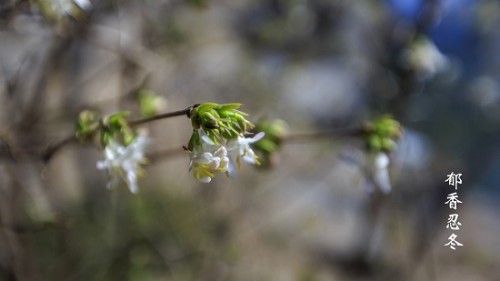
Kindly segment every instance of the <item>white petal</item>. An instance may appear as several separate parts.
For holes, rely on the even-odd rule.
[[[108,161],[98,161],[96,164],[97,169],[102,170],[107,169],[109,166],[107,162]]]
[[[203,177],[199,179],[198,180],[203,183],[210,183],[212,179],[213,178],[208,177],[210,176],[207,176]]]
[[[390,180],[389,173],[387,169],[377,169],[374,174],[374,181],[383,193],[389,193],[391,190],[391,185]]]
[[[134,172],[128,172],[127,175],[127,181],[129,189],[134,194],[138,192],[137,179],[137,174]]]
[[[262,139],[265,135],[265,133],[264,132],[260,132],[258,133],[251,138],[247,139],[250,141],[247,143],[254,143]]]
[[[137,180],[137,170],[141,161],[144,156],[144,151],[149,142],[147,135],[143,134],[139,134],[127,147],[121,146],[118,142],[111,140],[106,147],[104,151],[105,156],[105,160],[96,162],[97,169],[107,169],[109,174],[110,182],[108,183],[108,187],[115,184],[120,179],[124,180],[132,193],[136,193],[138,191]],[[125,179],[123,175],[125,172]]]
[[[227,159],[228,161],[226,171],[228,176],[233,179],[237,177],[237,170],[236,165],[234,161],[230,155],[228,155]]]
[[[390,160],[386,153],[378,153],[375,157],[375,168],[378,169],[384,169],[388,167]]]
[[[211,145],[215,145],[215,144],[207,135],[203,135],[200,137],[202,141],[206,144]]]
[[[208,164],[212,162],[214,157],[211,153],[208,152],[204,152],[204,153],[194,155],[193,159],[193,162],[201,164]]]
[[[221,158],[219,157],[213,157],[212,161],[208,164],[210,164],[209,169],[214,170],[218,168],[219,168],[221,162]]]
[[[226,148],[223,146],[219,147],[214,153],[215,156],[217,156],[221,158],[226,157],[228,153]]]
[[[255,158],[249,154],[247,153],[246,155],[242,157],[243,161],[244,161],[250,164],[256,164]]]
[[[79,6],[82,10],[89,10],[91,8],[92,4],[89,0],[74,0],[75,4]]]
[[[238,141],[239,137],[236,139],[232,139],[228,141],[227,142],[225,146],[227,150],[227,151],[231,151],[235,149],[238,149],[239,148],[239,144]]]

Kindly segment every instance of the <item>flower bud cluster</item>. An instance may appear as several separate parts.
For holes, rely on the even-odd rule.
[[[262,132],[266,135],[259,141],[254,144],[254,149],[259,156],[262,164],[261,167],[266,168],[270,168],[277,163],[276,153],[281,149],[285,137],[287,132],[287,124],[282,120],[278,119],[276,120],[268,121],[262,120],[256,123],[254,131],[257,132]]]
[[[368,164],[368,170],[374,184],[384,193],[388,193],[392,190],[389,170],[390,164],[390,160],[389,153],[395,149],[402,133],[402,127],[399,122],[388,115],[384,115],[366,124],[364,129],[366,145],[369,151]]]
[[[401,138],[402,128],[400,123],[388,115],[384,115],[366,124],[364,129],[365,135],[365,139],[367,146],[370,151],[378,152],[382,151],[387,152],[393,151],[397,145],[397,141]]]
[[[81,141],[91,141],[98,142],[104,150],[104,160],[97,162],[97,168],[101,170],[106,170],[109,177],[108,188],[110,188],[122,180],[126,183],[132,193],[138,192],[137,180],[143,173],[141,165],[147,163],[144,156],[146,148],[150,142],[146,132],[144,131],[137,133],[129,126],[125,118],[129,115],[127,112],[120,112],[100,118],[99,114],[89,111],[83,111],[80,115],[77,123],[76,138]]]
[[[192,171],[194,177],[201,182],[206,183],[211,182],[217,173],[223,173],[230,177],[234,177],[236,173],[236,167],[240,168],[242,160],[248,163],[256,165],[260,164],[259,159],[253,150],[250,145],[255,143],[264,137],[264,133],[259,133],[252,137],[246,137],[249,129],[255,126],[246,119],[247,114],[238,110],[241,104],[227,104],[205,103],[193,108],[190,115],[193,131],[192,135],[189,141],[187,149],[190,153],[190,161],[189,170]]]

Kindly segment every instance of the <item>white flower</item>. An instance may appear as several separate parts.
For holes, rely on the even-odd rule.
[[[419,76],[424,79],[430,78],[441,72],[447,68],[449,64],[448,58],[440,52],[436,46],[429,40],[424,38],[420,38],[415,41],[410,48],[405,51],[403,55],[403,63],[408,66],[414,69]]]
[[[378,152],[372,159],[373,163],[371,163],[372,167],[373,176],[373,180],[376,186],[378,186],[380,190],[384,193],[389,193],[391,190],[391,186],[388,168],[390,160],[386,153]]]
[[[195,147],[191,153],[190,158],[189,171],[193,171],[193,176],[201,182],[208,183],[214,178],[216,173],[226,173],[227,176],[233,177],[235,173],[234,164],[225,146],[216,144],[212,141],[209,138],[201,129],[199,132],[200,138],[202,142],[201,146]]]
[[[76,12],[75,8],[77,7],[84,11],[89,11],[92,7],[92,3],[88,0],[49,0],[45,1],[40,1],[42,5],[50,10],[50,13],[59,18],[68,15],[75,15]]]
[[[264,132],[260,132],[254,136],[249,138],[245,138],[244,136],[240,136],[234,141],[230,141],[228,144],[228,150],[231,151],[236,150],[238,154],[237,157],[237,162],[240,166],[240,159],[250,164],[259,164],[258,158],[253,150],[251,149],[250,144],[254,143],[258,141],[264,137],[265,133]]]
[[[145,160],[144,155],[145,148],[146,148],[150,141],[146,134],[140,134],[126,147],[113,140],[111,140],[104,150],[105,160],[97,162],[97,168],[101,170],[107,170],[111,181],[107,184],[109,188],[118,182],[120,178],[126,181],[128,187],[132,193],[137,193],[138,190],[137,181],[138,176],[141,171],[140,164]]]
[[[88,0],[73,0],[76,5],[83,10],[88,11],[92,7],[92,3]]]
[[[250,146],[250,144],[257,142],[264,136],[263,131],[250,138],[245,138],[243,135],[239,136],[234,140],[230,140],[224,145],[220,144],[216,144],[200,129],[199,134],[201,141],[201,145],[195,147],[191,153],[190,158],[189,171],[192,171],[194,177],[204,183],[209,183],[214,178],[216,173],[224,173],[229,177],[235,177],[236,173],[235,164],[229,152],[236,151],[237,153],[237,162],[239,167],[241,159],[251,164],[259,164],[257,156]]]
[[[189,170],[193,172],[193,176],[201,182],[205,183],[209,183],[215,177],[215,173],[225,173],[230,174],[232,169],[232,164],[230,160],[226,149],[224,146],[220,146],[214,151],[202,151],[198,153],[192,153],[189,168]]]

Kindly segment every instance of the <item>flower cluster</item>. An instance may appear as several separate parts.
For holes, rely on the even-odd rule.
[[[201,182],[206,183],[211,182],[217,173],[223,173],[230,177],[234,177],[236,173],[236,167],[241,168],[241,161],[256,165],[260,164],[259,159],[253,150],[250,145],[258,141],[264,137],[264,133],[259,133],[251,137],[246,137],[247,130],[253,127],[253,124],[246,119],[246,114],[238,110],[241,104],[225,104],[205,103],[193,108],[190,114],[191,122],[194,129],[187,148],[190,154],[190,160],[189,169],[195,178]]]
[[[253,145],[256,152],[259,156],[262,169],[271,168],[279,162],[279,158],[277,152],[281,149],[282,145],[287,133],[287,124],[282,120],[278,119],[269,121],[265,120],[261,120],[256,123],[254,131],[257,132],[263,132],[265,133],[264,137]]]
[[[75,136],[79,141],[84,142],[94,141],[99,142],[102,148],[105,148],[111,140],[118,139],[126,145],[130,144],[135,139],[136,134],[128,124],[126,118],[130,114],[127,112],[120,112],[107,116],[101,118],[100,115],[96,112],[85,110],[80,113],[76,126],[76,131]]]
[[[403,65],[414,71],[418,77],[424,80],[431,78],[441,72],[445,71],[449,66],[449,60],[445,55],[441,53],[431,40],[423,36],[420,36],[415,38],[404,52],[402,58]]]
[[[391,188],[389,169],[390,159],[388,154],[396,148],[397,142],[401,136],[402,130],[400,123],[388,115],[384,115],[366,124],[364,129],[366,145],[369,151],[368,166],[369,173],[375,185],[384,193],[390,192]]]
[[[155,115],[166,108],[168,102],[164,97],[153,92],[149,90],[144,89],[140,89],[137,93],[137,99],[139,106],[140,113],[144,117],[150,117]]]
[[[132,193],[136,193],[138,189],[137,180],[142,173],[141,165],[145,163],[145,150],[150,141],[146,134],[132,129],[137,125],[163,118],[187,115],[192,125],[192,134],[185,150],[189,152],[190,159],[189,170],[198,181],[209,184],[218,174],[224,174],[229,177],[234,177],[244,161],[252,165],[261,165],[261,156],[265,167],[270,167],[275,162],[272,158],[282,145],[286,137],[286,124],[279,119],[271,122],[261,121],[256,126],[246,119],[247,114],[239,110],[240,104],[226,104],[204,103],[178,111],[147,117],[143,119],[127,121],[128,112],[120,112],[102,117],[97,112],[85,111],[80,114],[77,124],[76,138],[81,141],[99,143],[104,152],[104,160],[96,162],[98,169],[107,171],[110,179],[108,189],[121,181],[126,183]],[[389,174],[390,159],[388,154],[395,148],[402,131],[401,124],[389,116],[382,116],[366,124],[362,131],[370,154],[367,162],[370,175],[376,185],[384,192],[389,192],[391,188]],[[151,95],[145,103],[151,105]],[[147,115],[154,114],[150,111]]]
[[[384,115],[364,125],[365,140],[367,145],[368,150],[375,152],[389,152],[395,149],[398,141],[401,136],[402,130],[400,123],[388,115]]]
[[[145,149],[149,143],[149,139],[145,133],[139,133],[135,139],[127,146],[122,145],[115,140],[111,140],[104,149],[105,160],[97,162],[97,168],[101,170],[107,170],[110,180],[108,183],[108,188],[109,188],[118,183],[120,179],[124,180],[127,183],[128,187],[132,193],[137,193],[138,189],[137,182],[138,177],[142,174],[141,164],[144,164],[146,160],[144,154]]]
[[[76,138],[83,142],[92,142],[99,143],[104,151],[104,160],[96,162],[98,170],[107,170],[109,178],[108,188],[118,184],[120,180],[124,181],[132,193],[136,193],[138,190],[137,179],[142,173],[141,165],[146,162],[145,155],[145,150],[150,141],[145,130],[137,133],[129,126],[125,118],[128,116],[128,112],[120,112],[101,118],[98,113],[89,111],[83,111],[80,115],[77,123]]]

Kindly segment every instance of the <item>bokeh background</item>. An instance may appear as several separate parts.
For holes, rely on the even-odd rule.
[[[0,1],[0,280],[481,280],[497,280],[500,275],[499,171],[500,167],[500,2],[495,0],[392,0],[381,1],[303,0],[149,0],[143,1],[111,0]],[[148,166],[138,194],[132,195],[125,186],[106,190],[107,174],[96,169],[96,162],[102,159],[102,152],[92,145],[67,145],[45,163],[40,157],[47,146],[74,133],[75,120],[81,110],[92,109],[107,115],[125,109],[138,118],[137,90],[155,92],[167,101],[164,111],[175,111],[199,102],[242,102],[252,121],[279,119],[286,121],[289,133],[322,131],[356,126],[382,114],[391,114],[404,125],[404,133],[396,151],[390,154],[391,194],[378,192],[370,176],[370,158],[361,139],[336,137],[286,144],[273,159],[274,166],[267,170],[244,166],[237,179],[218,178],[210,184],[199,184],[188,172],[189,155],[180,153],[161,156]],[[157,121],[146,126],[154,140],[150,151],[178,148],[187,143],[191,130],[188,118],[181,117]],[[447,173],[463,173],[458,192],[462,202],[457,211],[462,226],[456,239],[465,245],[454,251],[444,246],[451,231],[445,227],[450,209],[443,203],[454,188],[445,183]]]

